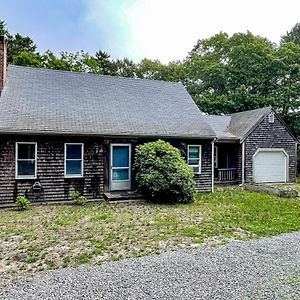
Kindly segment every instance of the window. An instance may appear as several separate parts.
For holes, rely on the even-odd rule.
[[[74,177],[82,177],[83,175],[83,144],[79,143],[68,143],[66,144],[65,145],[65,177],[73,178]]]
[[[191,167],[194,172],[194,173],[199,174],[201,173],[201,146],[197,145],[189,145],[188,148],[188,166]]]
[[[216,146],[214,146],[214,168],[218,168],[218,147]]]
[[[37,168],[37,161],[36,163],[37,155],[37,147],[36,143],[31,143],[17,142],[16,145],[16,178],[19,179],[34,179],[36,178]]]
[[[268,119],[269,123],[274,123],[274,113],[272,112],[268,115]]]

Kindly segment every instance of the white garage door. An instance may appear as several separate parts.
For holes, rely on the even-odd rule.
[[[270,149],[259,149],[257,153],[253,156],[253,178],[254,182],[258,183],[265,182],[286,182],[287,166],[287,157],[284,151],[280,150]]]

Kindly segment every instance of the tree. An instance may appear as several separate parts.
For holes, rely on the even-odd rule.
[[[273,44],[267,40],[247,32],[246,34],[241,33],[235,34],[230,38],[226,33],[218,34],[208,39],[200,40],[192,50],[185,62],[185,66],[186,74],[184,82],[188,90],[201,109],[206,112],[215,114],[228,113],[256,108],[273,104],[273,98],[270,96],[276,82],[276,62],[273,58],[275,54]]]
[[[12,63],[16,65],[33,67],[40,68],[41,68],[44,66],[43,61],[43,59],[39,53],[23,52],[21,52],[21,53],[14,57]]]
[[[13,63],[14,59],[23,52],[34,53],[36,52],[36,46],[31,38],[27,36],[22,36],[22,35],[18,33],[13,35],[8,32],[5,22],[2,20],[0,20],[0,35],[4,35],[6,38],[7,43],[8,63]]]
[[[296,43],[296,44],[300,45],[300,23],[297,23],[291,30],[286,33],[286,35],[282,36],[281,39],[281,43],[292,42]]]
[[[298,112],[300,107],[299,99],[300,91],[300,45],[296,44],[292,42],[281,44],[281,46],[276,50],[276,61],[278,64],[278,70],[276,80],[276,85],[271,94],[274,98],[275,102],[273,106],[278,108],[283,116],[287,116],[291,113]]]
[[[137,67],[135,63],[133,61],[126,58],[122,59],[118,59],[115,61],[116,69],[117,69],[116,74],[119,76],[126,77],[130,77],[134,78],[138,75],[136,75],[137,71]]]
[[[12,63],[15,57],[19,55],[19,54],[23,52],[34,53],[36,52],[36,46],[31,38],[27,36],[23,36],[18,33],[14,35],[7,34],[8,59],[8,63]]]
[[[47,50],[42,56],[43,63],[43,67],[45,67],[49,69],[62,70],[71,71],[72,69],[71,65],[70,64],[66,59],[58,58],[54,55],[54,53],[49,50]]]
[[[0,36],[5,36],[5,38],[8,34],[7,28],[6,27],[6,23],[2,20],[0,20]]]
[[[155,80],[172,81],[173,81],[177,82],[182,80],[184,76],[182,63],[178,61],[176,62],[171,62],[168,64],[163,64],[158,60],[154,60],[146,59],[146,58],[142,60],[137,65],[137,77],[139,78]]]

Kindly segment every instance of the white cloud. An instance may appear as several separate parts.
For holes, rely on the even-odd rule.
[[[138,60],[144,57],[155,59],[159,59],[164,62],[184,58],[191,49],[198,39],[205,38],[222,31],[232,34],[236,32],[244,32],[248,30],[256,34],[266,37],[277,43],[283,34],[299,21],[300,2],[296,0],[275,1],[267,0],[205,0],[159,0],[103,1],[91,0],[91,11],[94,15],[94,21],[102,26],[106,26],[111,35],[108,44],[111,52],[118,56],[126,56]]]

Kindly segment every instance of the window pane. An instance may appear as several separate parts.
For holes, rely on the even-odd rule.
[[[129,167],[129,147],[127,146],[114,146],[113,149],[113,167]]]
[[[188,164],[191,165],[199,165],[199,159],[189,159]]]
[[[82,145],[75,145],[67,144],[66,147],[66,159],[81,159],[81,157]]]
[[[190,167],[193,171],[195,173],[199,173],[199,166],[194,166],[196,167],[191,166]]]
[[[129,180],[129,170],[127,169],[118,169],[116,170],[117,169],[113,170],[113,174],[112,179],[115,180]]]
[[[190,148],[189,146],[189,158],[199,158],[199,147],[195,146],[196,147],[191,146]]]
[[[81,172],[81,162],[83,161],[79,160],[77,161],[67,160],[66,163],[66,175],[82,175]]]
[[[18,161],[18,174],[19,176],[26,175],[30,175],[35,176],[35,161]]]
[[[35,144],[18,144],[18,159],[35,159]]]

